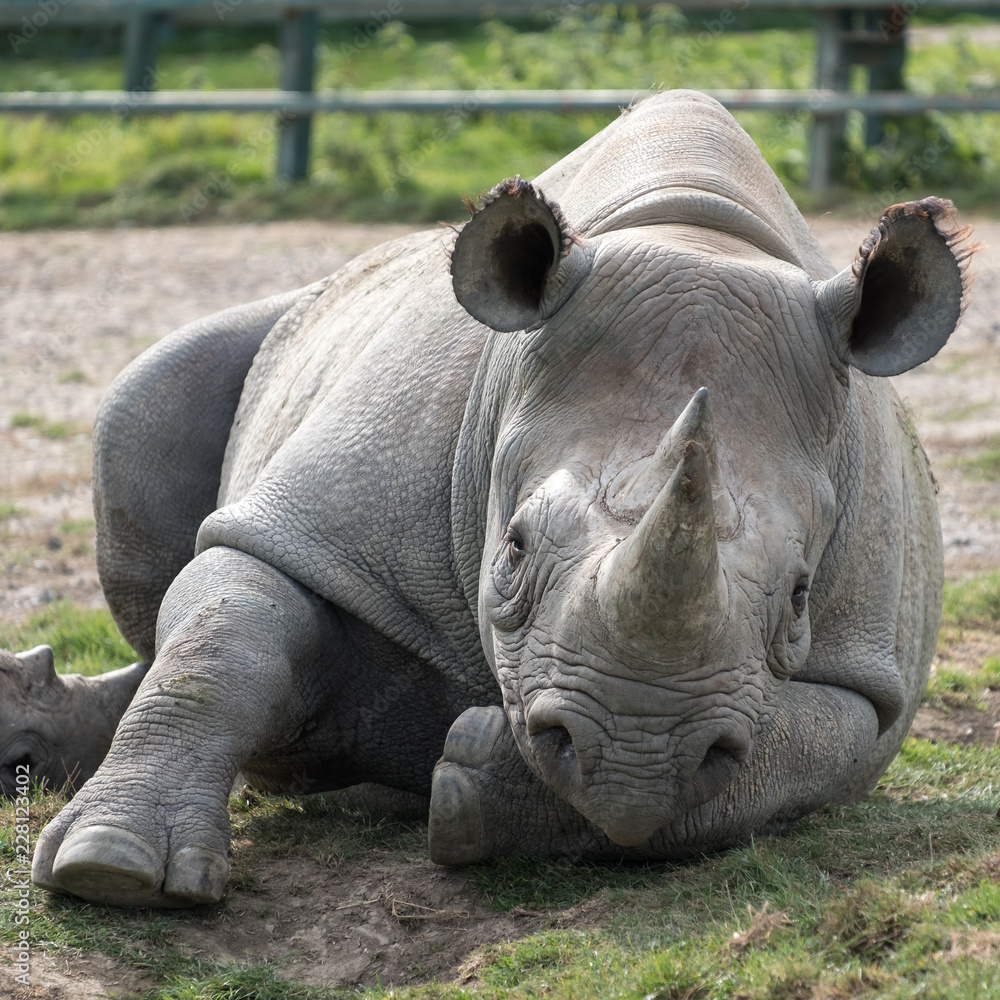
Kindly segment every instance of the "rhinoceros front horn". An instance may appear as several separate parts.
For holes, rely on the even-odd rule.
[[[598,604],[609,626],[621,642],[640,648],[658,660],[669,660],[694,642],[715,631],[725,618],[727,599],[725,579],[720,566],[712,492],[712,472],[708,452],[700,442],[689,440],[682,447],[681,460],[632,533],[608,554],[602,563],[597,582]]]

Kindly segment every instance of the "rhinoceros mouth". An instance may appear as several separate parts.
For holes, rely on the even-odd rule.
[[[530,698],[526,711],[519,699],[508,697],[508,717],[525,762],[545,784],[623,847],[644,842],[659,829],[724,792],[736,780],[751,752],[752,732],[745,719],[707,720],[701,725],[689,719],[660,733],[652,720],[618,720],[633,737],[626,740],[615,738],[614,718],[601,722],[590,712],[580,712],[579,691],[572,702],[554,688]]]

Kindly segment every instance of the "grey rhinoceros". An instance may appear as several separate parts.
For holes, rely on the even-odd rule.
[[[132,363],[109,390],[96,423],[94,478],[99,567],[107,599],[125,636],[152,665],[122,719],[104,763],[37,840],[35,883],[99,902],[168,906],[217,901],[225,888],[229,834],[227,797],[237,772],[264,790],[319,791],[366,781],[430,795],[430,855],[445,864],[514,852],[671,859],[738,844],[828,803],[854,800],[871,788],[901,745],[925,683],[938,626],[942,565],[932,477],[907,415],[884,377],[923,363],[944,345],[962,313],[968,245],[950,223],[950,204],[932,198],[887,208],[853,262],[837,273],[753,144],[717,102],[677,91],[647,99],[534,181],[501,183],[465,226],[400,238],[360,257],[328,279],[296,292],[218,314],[169,336]]]

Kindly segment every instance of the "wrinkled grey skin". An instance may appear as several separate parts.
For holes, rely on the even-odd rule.
[[[104,903],[176,906],[219,899],[227,873],[227,793],[238,770],[263,789],[312,792],[365,781],[430,795],[431,857],[447,864],[515,851],[607,857],[677,857],[739,843],[827,803],[852,801],[871,787],[900,746],[925,683],[940,613],[941,554],[931,478],[922,452],[884,376],[919,364],[943,346],[961,314],[964,269],[940,201],[891,208],[852,266],[836,273],[752,143],[716,102],[684,91],[647,100],[528,186],[509,181],[464,228],[410,236],[371,251],[319,285],[217,316],[172,335],[137,360],[110,388],[95,429],[95,502],[101,582],[125,637],[153,664],[122,720],[104,764],[39,838],[33,870],[36,883]]]

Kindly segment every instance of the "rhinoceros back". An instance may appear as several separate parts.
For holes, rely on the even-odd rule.
[[[774,257],[799,266],[817,280],[835,273],[795,204],[747,134],[715,99],[696,92],[680,90],[645,98],[607,128],[537,177],[533,183],[559,206],[576,229],[585,236],[639,226],[680,223],[711,229],[742,238]]]

